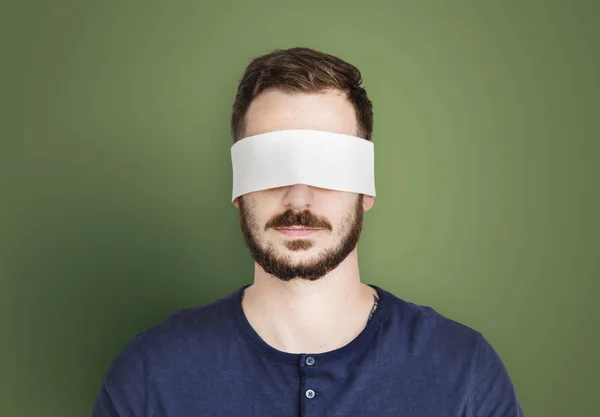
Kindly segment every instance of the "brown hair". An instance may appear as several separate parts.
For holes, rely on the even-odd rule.
[[[235,99],[231,120],[231,132],[234,142],[242,138],[245,130],[247,111],[253,99],[260,93],[268,88],[275,88],[287,93],[319,93],[329,89],[334,89],[346,93],[346,97],[355,109],[357,120],[357,135],[367,140],[372,140],[373,124],[372,102],[368,98],[365,89],[361,86],[362,78],[360,71],[354,66],[334,56],[307,47],[298,47],[284,50],[279,49],[265,55],[257,57],[251,61],[239,83]]]

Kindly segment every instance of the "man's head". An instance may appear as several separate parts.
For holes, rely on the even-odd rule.
[[[231,121],[231,130],[234,142],[243,138],[270,132],[293,129],[309,129],[349,135],[371,140],[373,125],[372,105],[361,85],[361,74],[357,68],[333,56],[307,48],[294,48],[286,50],[278,50],[253,60],[247,68],[238,88]],[[337,267],[355,248],[361,234],[363,213],[372,207],[374,200],[371,196],[314,187],[302,184],[298,184],[247,193],[233,201],[239,209],[242,232],[255,262],[267,272],[283,280],[298,278],[316,280]]]

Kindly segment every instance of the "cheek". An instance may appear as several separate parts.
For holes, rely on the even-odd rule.
[[[344,234],[347,229],[346,223],[343,217],[339,211],[338,213],[324,214],[323,217],[327,219],[330,223],[332,227],[332,232],[327,234],[328,236],[332,236],[336,239]]]
[[[260,226],[262,223],[263,227],[265,223],[264,215],[262,215],[265,211],[263,200],[260,195],[255,195],[258,193],[251,193],[242,197],[245,197],[240,200],[240,206],[245,214],[246,218],[256,225]]]
[[[352,228],[358,214],[357,211],[356,202],[354,202],[346,206],[342,209],[340,209],[340,213],[345,213],[342,215],[338,215],[336,219],[337,231],[337,236],[345,236],[351,228]]]
[[[263,213],[265,212],[254,209],[250,211],[250,217],[252,221],[251,228],[258,234],[264,234],[269,232],[269,230],[265,230],[265,226],[271,218]]]
[[[338,226],[336,235],[339,239],[340,238],[346,235],[349,229],[349,224],[347,220],[346,219],[342,219],[338,222]]]
[[[255,232],[260,234],[264,233],[264,225],[266,224],[266,220],[255,211],[253,211],[252,214],[251,219],[252,217],[252,222],[251,226],[254,230]]]

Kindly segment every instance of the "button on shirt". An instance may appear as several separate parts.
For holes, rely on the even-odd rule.
[[[159,325],[139,333],[122,349],[113,361],[102,383],[93,411],[93,417],[215,417],[358,416],[459,417],[519,417],[522,412],[509,376],[498,355],[480,333],[445,317],[430,308],[409,303],[378,287],[372,286],[379,293],[379,305],[363,331],[350,343],[336,350],[324,353],[291,354],[277,350],[263,341],[250,325],[241,307],[243,287],[226,297],[204,306],[179,311]]]

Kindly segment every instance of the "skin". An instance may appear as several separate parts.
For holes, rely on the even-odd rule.
[[[322,353],[342,347],[355,338],[364,328],[376,294],[375,290],[361,282],[356,244],[362,223],[362,214],[373,207],[374,197],[298,184],[250,193],[233,201],[239,211],[242,230],[255,260],[253,284],[246,289],[241,306],[251,325],[265,342],[277,349],[291,353]],[[313,129],[357,136],[357,124],[353,106],[340,91],[330,90],[317,94],[290,94],[272,89],[263,92],[254,99],[248,110],[245,137],[284,129]],[[317,229],[307,236],[288,235],[290,229],[299,230],[308,228]],[[329,256],[329,260],[338,256],[328,268],[318,268]],[[254,255],[270,253],[270,263]],[[298,226],[299,213],[301,217],[305,226]]]

